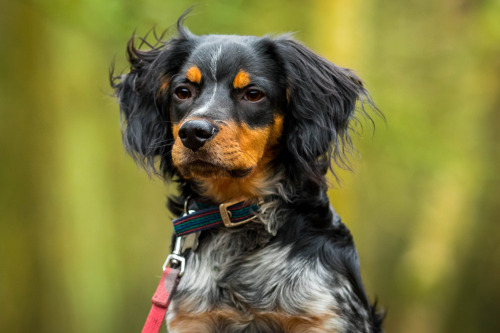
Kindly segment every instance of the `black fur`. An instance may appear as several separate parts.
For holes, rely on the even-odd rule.
[[[170,78],[177,73],[194,46],[190,33],[182,27],[184,15],[178,20],[178,37],[165,42],[158,39],[156,44],[152,45],[146,41],[146,37],[140,38],[141,42],[139,47],[135,47],[136,35],[132,36],[127,45],[127,54],[130,65],[130,72],[124,76],[112,76],[111,83],[119,100],[121,114],[126,125],[123,131],[123,141],[127,151],[135,160],[149,170],[162,174],[167,177],[173,177],[176,173],[171,161],[171,149],[173,141],[168,111],[170,102],[170,96],[159,99],[158,94],[162,78]],[[151,48],[146,51],[139,50],[145,44]],[[160,161],[159,169],[155,164],[158,157]]]
[[[365,100],[368,95],[360,80],[350,70],[336,66],[317,55],[302,45],[291,39],[282,39],[277,41],[278,51],[283,57],[287,74],[289,102],[288,107],[289,112],[285,125],[286,150],[284,156],[290,175],[298,175],[302,178],[305,174],[312,181],[319,183],[324,183],[325,164],[331,168],[331,163],[332,158],[342,166],[346,165],[345,148],[351,145],[349,134],[349,121],[353,118],[357,100]],[[319,157],[321,161],[317,162]]]

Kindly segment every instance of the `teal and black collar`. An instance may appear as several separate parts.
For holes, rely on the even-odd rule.
[[[246,202],[247,201],[223,203],[219,205],[209,204],[202,202],[196,201],[197,207],[202,209],[193,211],[187,209],[187,200],[185,210],[186,215],[173,220],[174,231],[177,236],[185,236],[189,234],[221,226],[225,226],[229,228],[241,225],[254,220],[257,216],[259,208],[259,204]]]

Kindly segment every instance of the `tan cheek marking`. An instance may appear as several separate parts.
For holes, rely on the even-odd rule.
[[[247,86],[250,82],[250,78],[248,73],[242,70],[240,70],[236,76],[233,82],[233,84],[234,88],[239,89],[241,89]]]
[[[244,169],[255,166],[263,156],[271,129],[271,126],[259,129],[253,129],[244,124],[238,125],[234,123],[230,123],[224,126],[221,126],[219,132],[215,138],[209,142],[209,146],[221,147],[221,152],[226,156],[231,157],[231,167],[235,169]],[[235,144],[230,144],[231,142],[235,142]]]
[[[178,135],[179,127],[180,129],[180,124],[173,124],[172,127],[172,131],[174,139],[177,139]]]
[[[268,148],[268,150],[277,144],[278,140],[281,136],[283,127],[283,115],[276,116],[272,125],[262,128],[254,129],[245,124],[238,125],[232,122],[226,125],[220,127],[219,133],[211,140],[207,143],[206,148],[216,150],[220,149],[222,156],[231,156],[230,161],[231,167],[235,169],[239,168],[244,169],[251,167],[255,167],[260,161]],[[177,144],[181,145],[178,141],[178,133],[181,123],[172,125],[172,132]],[[220,159],[218,163],[224,163]],[[233,142],[236,144],[231,144]]]
[[[180,165],[183,159],[184,154],[183,153],[183,149],[181,141],[178,138],[178,132],[181,125],[180,123],[178,124],[173,124],[171,128],[172,128],[172,133],[174,140],[174,146],[173,144],[171,155],[172,153],[172,160],[174,165],[176,166]]]
[[[261,129],[252,129],[245,124],[242,124],[239,129],[238,141],[239,141],[241,149],[246,152],[254,159],[253,163],[258,162],[262,156],[268,140],[270,132],[270,127],[266,127]]]
[[[198,84],[201,82],[202,76],[200,69],[196,66],[191,66],[186,73],[186,77],[190,82]]]

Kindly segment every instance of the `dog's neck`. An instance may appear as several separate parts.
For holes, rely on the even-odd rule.
[[[237,201],[245,201],[253,199],[263,195],[262,186],[266,181],[265,177],[259,176],[253,177],[246,177],[243,179],[236,179],[227,177],[221,178],[212,178],[195,181],[199,190],[199,194],[203,197],[207,198],[216,203],[232,202]]]
[[[195,192],[201,196],[211,200],[216,203],[232,202],[239,201],[254,201],[259,198],[276,193],[276,186],[279,178],[270,173],[268,166],[258,166],[250,174],[240,178],[234,177],[219,177],[192,179],[195,186]]]
[[[181,198],[190,198],[216,204],[232,202],[248,201],[254,203],[259,203],[259,218],[268,234],[275,236],[284,219],[277,217],[279,207],[285,207],[285,204],[290,201],[291,190],[285,181],[286,177],[283,168],[279,167],[267,168],[265,172],[253,173],[244,178],[217,178],[200,180],[189,179],[181,188],[182,195]],[[185,201],[180,202],[178,201],[169,206],[174,214],[180,214]]]

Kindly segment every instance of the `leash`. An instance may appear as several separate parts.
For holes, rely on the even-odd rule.
[[[165,318],[170,303],[171,299],[179,281],[180,271],[177,269],[167,267],[163,273],[159,284],[152,298],[152,306],[142,331],[142,333],[158,333]]]
[[[184,203],[184,216],[173,220],[174,230],[176,237],[174,248],[172,252],[167,258],[163,266],[163,273],[158,286],[152,298],[152,306],[141,333],[158,333],[164,320],[173,295],[184,272],[186,264],[186,259],[182,254],[186,250],[191,248],[195,251],[197,244],[197,237],[201,231],[224,225],[228,228],[238,226],[251,221],[257,217],[256,213],[259,207],[259,204],[250,204],[243,202],[234,202],[224,203],[217,206],[200,202],[196,202],[198,207],[205,207],[200,210],[188,210],[189,196]],[[183,246],[183,241],[188,244]],[[174,266],[179,268],[169,267]]]

